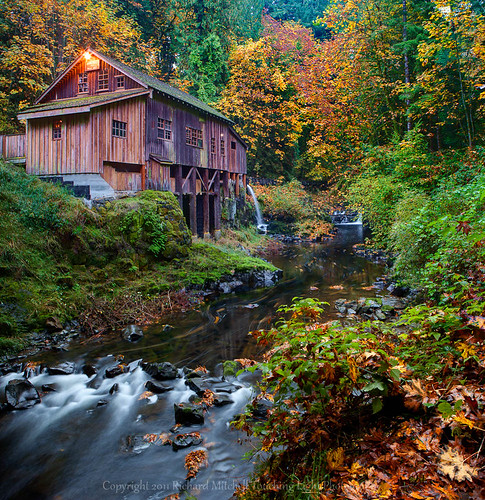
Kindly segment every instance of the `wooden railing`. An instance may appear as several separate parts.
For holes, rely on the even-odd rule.
[[[0,135],[0,157],[7,159],[19,159],[25,157],[25,148],[26,138],[25,134],[19,134],[17,135]]]

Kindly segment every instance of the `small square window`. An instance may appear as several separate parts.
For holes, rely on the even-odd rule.
[[[52,139],[55,140],[60,140],[62,137],[62,122],[60,121],[58,121],[53,123],[52,134]]]
[[[80,73],[78,76],[78,93],[87,93],[88,91],[88,77],[87,72],[83,72],[85,73]]]
[[[210,146],[211,154],[215,154],[216,153],[215,138],[211,138]]]
[[[158,118],[158,130],[157,137],[160,139],[168,140],[172,140],[172,130],[171,123],[173,123],[169,120],[166,120],[159,117]]]
[[[236,143],[235,141],[231,141],[231,148],[232,150],[236,150]]]
[[[112,133],[113,137],[118,137],[125,138],[126,136],[127,124],[128,123],[115,120],[113,120],[112,125]]]
[[[225,156],[225,140],[223,139],[221,139],[221,156]]]
[[[186,144],[192,146],[200,148],[203,148],[203,137],[202,130],[196,129],[190,127],[186,127]]]
[[[121,89],[125,88],[125,76],[123,75],[116,75],[115,78],[116,85],[116,89]]]
[[[109,90],[109,75],[108,70],[101,70],[98,75],[98,90],[100,91]]]

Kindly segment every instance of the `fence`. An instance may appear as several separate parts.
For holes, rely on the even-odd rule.
[[[17,159],[25,157],[25,134],[19,134],[17,135],[0,135],[0,157],[7,159]]]

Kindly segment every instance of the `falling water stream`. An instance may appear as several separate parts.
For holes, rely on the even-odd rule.
[[[185,479],[184,458],[189,451],[203,449],[207,450],[209,465],[188,483],[188,492],[197,498],[210,500],[231,498],[236,485],[245,482],[254,466],[251,460],[244,460],[243,456],[252,446],[241,433],[230,428],[229,421],[244,408],[253,391],[250,378],[228,379],[234,391],[230,396],[233,404],[208,410],[203,425],[182,428],[176,432],[200,431],[203,441],[200,446],[175,451],[157,441],[150,443],[143,440],[143,436],[169,434],[174,424],[174,403],[186,402],[195,393],[186,386],[182,368],[205,365],[214,377],[219,377],[218,364],[225,360],[237,358],[260,358],[262,352],[248,332],[270,326],[278,306],[288,303],[296,296],[317,298],[329,302],[328,318],[337,318],[333,303],[338,298],[352,299],[379,294],[379,290],[369,288],[383,272],[383,267],[352,254],[351,245],[362,239],[362,226],[353,225],[340,229],[336,240],[327,243],[291,245],[270,259],[285,272],[283,278],[275,287],[221,296],[216,301],[203,305],[201,309],[167,318],[173,329],[169,331],[161,325],[145,327],[143,339],[136,343],[129,343],[116,334],[100,340],[72,342],[67,352],[46,352],[32,359],[50,366],[65,360],[76,363],[76,374],[52,375],[43,372],[28,379],[38,388],[50,383],[57,391],[44,394],[41,403],[27,410],[2,413],[0,420],[0,498],[30,500],[162,499],[179,491]],[[171,392],[139,399],[150,376],[137,365],[140,358],[147,362],[169,361],[179,368],[180,378],[170,382],[174,387]],[[123,363],[131,363],[131,371],[110,379],[105,377],[105,370],[116,365],[120,355],[124,356]],[[21,378],[22,374],[12,373],[0,378],[1,393],[9,380]],[[85,363],[96,365],[97,373],[89,377],[80,371]],[[110,394],[110,390],[116,382],[119,390]]]

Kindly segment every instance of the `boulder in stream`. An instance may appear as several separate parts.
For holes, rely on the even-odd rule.
[[[40,403],[40,395],[32,383],[24,379],[15,379],[9,381],[5,389],[5,396],[9,409],[22,410],[30,408],[36,404]]]
[[[175,418],[176,423],[181,425],[204,424],[204,416],[203,409],[199,406],[189,403],[180,403],[178,404],[174,404]]]
[[[143,332],[142,328],[136,325],[128,325],[127,327],[123,329],[122,334],[123,338],[128,341],[131,342],[136,342],[143,338]]]
[[[59,364],[52,367],[49,367],[48,370],[49,375],[70,375],[74,373],[75,371],[75,363],[71,362],[64,362]]]
[[[159,363],[142,363],[142,369],[156,380],[163,381],[176,379],[178,376],[178,371],[175,366],[168,362],[163,362]]]
[[[150,380],[145,383],[145,386],[146,390],[155,394],[161,394],[170,391],[174,389],[174,387],[169,385],[159,384],[158,384]]]
[[[202,439],[199,433],[193,432],[194,433],[180,434],[175,437],[172,442],[172,447],[174,451],[185,448],[193,446],[197,446],[202,443]]]

